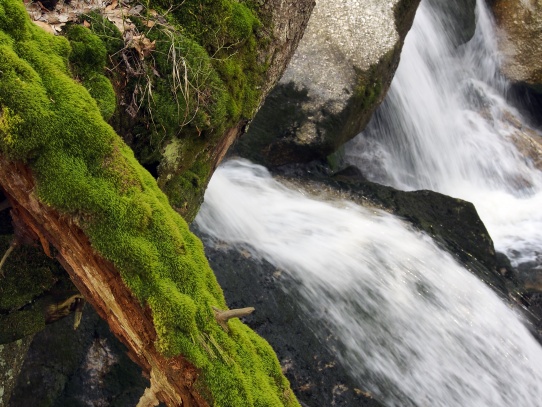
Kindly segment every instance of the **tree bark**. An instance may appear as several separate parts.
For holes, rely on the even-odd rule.
[[[86,299],[109,325],[112,331],[129,349],[129,356],[151,377],[152,389],[159,400],[169,406],[208,406],[207,402],[193,387],[199,374],[197,369],[182,357],[166,358],[159,353],[154,346],[156,335],[150,310],[142,306],[125,285],[114,265],[94,251],[87,237],[71,217],[60,213],[39,201],[35,192],[35,180],[29,168],[21,163],[10,162],[4,157],[0,155],[0,183],[23,227],[34,233],[42,246],[50,244],[57,250],[56,256],[69,274],[73,282]]]

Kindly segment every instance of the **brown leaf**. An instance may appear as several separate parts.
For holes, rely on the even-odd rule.
[[[84,26],[88,28],[90,28],[91,25],[88,21],[84,20],[83,23]]]
[[[118,0],[113,0],[112,3],[105,8],[105,11],[109,11],[115,9],[118,5]]]
[[[143,22],[148,28],[152,28],[155,24],[156,22],[152,20],[148,20]]]
[[[154,50],[156,46],[155,41],[151,41],[147,38],[146,38],[144,34],[134,36],[130,42],[129,47],[134,48],[139,54],[141,59],[143,59],[149,55]]]

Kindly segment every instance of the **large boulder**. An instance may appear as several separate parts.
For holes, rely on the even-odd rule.
[[[534,0],[496,0],[492,2],[492,7],[498,28],[497,33],[498,46],[503,57],[501,69],[505,76],[513,82],[526,85],[538,92],[542,92],[542,66],[539,62],[542,58],[542,2]]]
[[[305,162],[331,154],[340,146],[358,134],[365,127],[376,108],[384,99],[398,64],[404,39],[412,23],[420,0],[392,0],[385,2],[377,0],[334,0],[317,2],[304,36],[290,64],[277,86],[270,94],[238,146],[241,154],[272,167],[294,162]]]

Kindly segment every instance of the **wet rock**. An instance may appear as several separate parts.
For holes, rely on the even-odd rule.
[[[0,406],[7,406],[12,392],[14,388],[24,360],[32,339],[31,336],[8,344],[0,345]]]
[[[114,337],[106,323],[87,305],[84,311],[82,322],[78,330],[73,331],[73,322],[70,317],[48,327],[43,331],[36,335],[30,347],[9,404],[2,404],[7,407],[60,406],[64,407],[77,406],[107,407],[112,406],[122,407],[135,406],[149,383],[142,375],[140,368],[127,357],[125,347]]]
[[[279,84],[267,98],[263,106],[251,124],[247,134],[242,137],[238,145],[241,155],[270,166],[276,166],[294,162],[306,162],[332,154],[337,148],[356,135],[365,127],[376,108],[383,100],[398,64],[404,38],[411,26],[419,1],[415,0],[394,0],[387,2],[372,0],[318,1],[302,40]]]
[[[321,192],[328,188],[330,196],[338,196],[365,205],[374,206],[393,213],[411,223],[414,227],[427,233],[445,250],[451,254],[468,269],[505,298],[515,287],[510,275],[500,273],[498,264],[504,264],[502,260],[498,263],[492,240],[472,203],[427,190],[413,191],[403,191],[368,181],[357,167],[350,166],[332,176],[326,166],[312,163],[308,166],[303,165],[287,166],[276,169],[275,173],[284,177],[295,184],[302,184],[305,189]]]
[[[368,181],[357,175],[351,168],[335,175],[334,178],[339,188],[348,190],[361,199],[368,199],[412,223],[413,225],[429,234],[468,269],[502,295],[508,293],[507,282],[504,275],[498,272],[496,255],[492,240],[472,203],[428,190],[412,191],[402,191]]]
[[[498,29],[497,34],[498,46],[503,58],[502,65],[502,71],[507,78],[514,82],[527,85],[539,93],[542,93],[542,67],[540,63],[542,56],[542,2],[534,0],[493,0],[492,6]]]

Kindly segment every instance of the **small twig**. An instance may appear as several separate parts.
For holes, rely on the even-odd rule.
[[[234,318],[240,318],[248,315],[252,313],[256,308],[250,307],[239,309],[225,310],[221,310],[215,307],[212,307],[214,312],[215,318],[220,326],[227,332],[229,333],[228,320]]]
[[[4,272],[3,274],[2,268],[7,259],[17,245],[18,244],[16,239],[14,239],[11,243],[9,247],[0,261],[0,277],[4,277]]]

